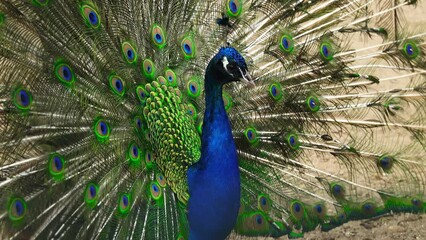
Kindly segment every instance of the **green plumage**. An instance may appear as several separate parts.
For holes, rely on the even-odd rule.
[[[205,69],[220,47],[231,45],[243,55],[256,86],[234,83],[225,85],[222,97],[237,148],[241,180],[241,207],[234,229],[235,234],[245,236],[298,237],[318,227],[326,231],[352,220],[371,218],[392,212],[424,213],[426,209],[426,60],[425,29],[412,27],[402,16],[414,10],[419,1],[360,1],[354,0],[330,1],[262,0],[256,1],[214,0],[120,0],[1,0],[0,8],[0,238],[78,238],[188,239],[189,223],[186,217],[189,198],[187,170],[201,158],[201,137],[205,104]]]
[[[150,134],[152,148],[156,153],[155,160],[159,168],[164,174],[171,189],[176,193],[177,197],[181,202],[186,204],[189,198],[187,181],[186,180],[186,173],[189,166],[197,162],[200,157],[200,138],[195,129],[195,125],[187,111],[181,102],[182,96],[178,89],[167,87],[167,84],[161,85],[158,82],[154,81],[145,86],[145,91],[150,94],[146,99],[144,110],[144,114]]]

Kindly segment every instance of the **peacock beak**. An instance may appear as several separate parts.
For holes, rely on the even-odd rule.
[[[245,74],[241,69],[241,68],[238,67],[239,70],[242,77],[240,80],[245,83],[253,87],[255,86],[255,84],[250,74],[246,68]]]

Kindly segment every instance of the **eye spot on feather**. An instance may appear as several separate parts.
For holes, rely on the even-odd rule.
[[[296,203],[294,206],[294,211],[296,212],[300,212],[301,211],[301,207],[300,204]]]
[[[375,214],[376,210],[375,204],[373,203],[367,202],[362,205],[362,209],[363,213],[370,216]]]
[[[152,152],[150,150],[146,150],[145,153],[145,161],[146,167],[147,169],[151,169],[154,165],[154,159],[152,155]]]
[[[12,97],[14,105],[19,109],[22,110],[29,110],[32,104],[32,96],[30,92],[21,88],[19,88],[15,90]]]
[[[102,119],[95,119],[94,127],[94,131],[95,135],[99,142],[104,142],[108,140],[110,133],[110,128],[106,121]]]
[[[264,212],[268,212],[270,208],[270,201],[268,197],[266,196],[268,195],[260,194],[258,197],[258,209]]]
[[[84,196],[85,202],[85,203],[91,207],[94,207],[98,198],[98,191],[99,187],[96,184],[92,183],[88,183],[86,187]]]
[[[181,45],[182,51],[184,55],[185,59],[190,59],[195,57],[195,43],[191,37],[186,37],[182,40]]]
[[[387,171],[391,169],[393,165],[394,159],[392,157],[384,155],[384,156],[379,157],[378,162],[378,166],[384,170],[385,171]]]
[[[304,208],[302,204],[298,201],[293,201],[290,206],[290,210],[292,216],[298,220],[302,219],[304,215]]]
[[[261,215],[257,215],[256,218],[256,223],[260,225],[263,223],[263,219]]]
[[[149,59],[145,59],[142,66],[143,66],[142,68],[144,76],[151,80],[154,78],[155,72],[155,66],[153,62]]]
[[[125,90],[125,85],[124,81],[118,76],[116,75],[110,75],[109,78],[109,83],[110,87],[114,94],[115,94],[121,97],[124,96]]]
[[[166,185],[166,180],[162,174],[161,173],[157,173],[156,175],[156,179],[160,187],[164,187],[162,188],[166,187],[167,183]]]
[[[137,62],[137,56],[136,51],[132,44],[129,42],[124,42],[122,45],[122,50],[123,56],[127,63],[132,64],[136,62]]]
[[[306,103],[308,110],[312,112],[316,112],[320,110],[320,104],[319,99],[315,96],[308,96],[307,100],[306,98]]]
[[[59,61],[55,65],[55,74],[57,78],[59,81],[67,86],[71,86],[74,83],[75,79],[74,73],[72,69],[69,65]]]
[[[299,149],[300,145],[298,137],[299,136],[295,133],[289,133],[286,138],[286,142],[288,146],[289,147],[293,150],[295,150]]]
[[[403,46],[403,50],[402,51],[406,58],[410,59],[414,59],[418,57],[420,53],[420,49],[419,48],[415,42],[411,40],[405,42]]]
[[[242,10],[242,1],[240,0],[228,0],[227,7],[227,12],[229,16],[233,17],[237,17],[241,14]]]
[[[343,186],[339,184],[336,183],[331,185],[331,193],[336,199],[341,200],[339,199],[344,199],[345,195],[345,190]]]
[[[159,186],[157,182],[152,182],[150,185],[150,189],[151,197],[156,200],[160,199],[162,195],[162,190]]]
[[[281,38],[280,45],[281,50],[286,53],[292,53],[294,50],[294,42],[293,37],[287,34],[283,34]]]
[[[119,202],[118,207],[119,213],[124,214],[128,213],[130,210],[130,195],[128,194],[122,194],[119,198]]]
[[[197,110],[193,104],[189,103],[188,105],[187,103],[187,111],[188,115],[190,115],[192,119],[196,120],[197,116]]]
[[[64,168],[65,162],[64,157],[56,153],[52,153],[49,157],[48,165],[48,169],[51,176],[56,180],[61,180],[64,176],[65,166]]]
[[[155,24],[154,24],[151,29],[151,37],[154,44],[160,49],[164,48],[166,44],[166,37],[164,31],[159,25]]]
[[[23,198],[15,197],[9,201],[8,212],[8,213],[10,220],[14,221],[14,222],[22,220],[25,217],[27,209],[26,203],[24,199]]]
[[[138,163],[140,160],[140,151],[136,143],[133,143],[129,145],[128,150],[128,156],[131,162],[134,163]]]
[[[317,213],[321,213],[322,211],[322,206],[318,205],[316,207],[315,205],[315,210]]]
[[[170,69],[167,69],[165,72],[165,77],[169,83],[168,85],[172,87],[176,87],[178,84],[176,75],[174,71]]]
[[[336,220],[341,223],[342,223],[347,221],[347,217],[345,213],[341,213],[337,215]]]
[[[133,119],[134,126],[137,132],[138,130],[138,132],[142,131],[143,123],[141,119],[141,117],[137,116]]]
[[[418,208],[422,208],[423,204],[424,203],[420,200],[416,198],[413,198],[411,201],[412,205]]]
[[[147,92],[143,86],[138,86],[136,89],[136,94],[141,104],[145,104],[145,103],[149,96],[148,92]]]
[[[278,83],[271,83],[269,87],[269,93],[273,100],[278,101],[282,99],[283,97],[283,93],[281,85]]]
[[[255,128],[251,127],[250,127],[245,130],[245,136],[247,140],[250,144],[254,144],[258,142],[259,139],[258,138],[257,132]]]
[[[199,82],[195,79],[190,79],[192,80],[188,81],[187,88],[187,93],[189,97],[196,98],[200,96],[201,92],[201,88]]]
[[[317,204],[313,206],[313,212],[315,216],[321,219],[324,219],[326,215],[326,209],[324,205],[322,204]]]
[[[323,42],[320,46],[320,54],[323,59],[324,60],[329,61],[333,59],[334,55],[334,50],[331,43],[327,42]]]
[[[87,4],[82,4],[80,8],[80,10],[85,22],[88,27],[96,29],[97,28],[100,26],[100,20],[98,12],[91,6]]]

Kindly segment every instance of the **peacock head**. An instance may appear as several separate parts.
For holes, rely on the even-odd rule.
[[[215,71],[215,73],[219,75],[216,79],[222,85],[231,82],[238,81],[242,81],[249,84],[254,85],[254,84],[248,70],[246,62],[242,55],[235,49],[231,47],[222,47],[212,60],[211,70]]]

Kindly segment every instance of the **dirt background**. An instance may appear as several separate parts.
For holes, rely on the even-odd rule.
[[[403,240],[422,239],[426,239],[426,214],[407,214],[391,214],[367,220],[352,221],[345,224],[328,232],[323,232],[319,229],[305,234],[303,239],[317,240],[346,240],[350,239],[363,240],[386,240],[399,239]],[[426,1],[419,1],[416,8],[411,7],[406,7],[403,9],[406,21],[406,27],[411,30],[420,31],[426,29]],[[239,239],[251,239],[255,240],[266,239],[270,240],[274,238],[260,237],[253,238],[231,235],[230,240]],[[285,236],[278,239],[282,240],[289,239]]]
[[[328,232],[323,232],[319,229],[306,233],[302,239],[313,240],[392,240],[394,239],[407,240],[426,239],[426,215],[412,214],[401,214],[393,215],[389,214],[384,216],[367,220],[349,222]],[[259,238],[261,237],[253,238],[239,236],[237,237],[234,236],[229,239],[247,239],[258,240],[262,239],[271,240],[274,238]],[[282,237],[278,240],[288,240],[287,236]]]

